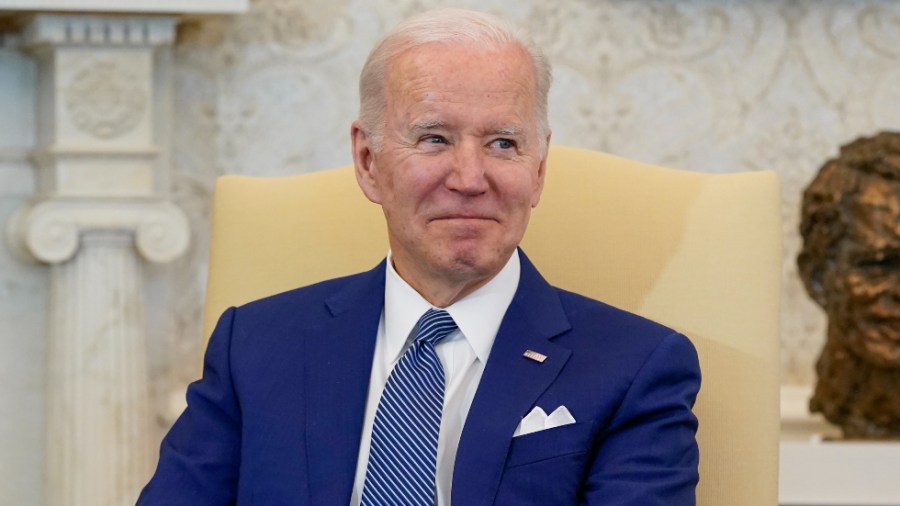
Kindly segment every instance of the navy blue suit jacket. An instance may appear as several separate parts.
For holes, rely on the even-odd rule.
[[[588,504],[650,506],[693,505],[698,472],[697,421],[691,411],[701,377],[695,351],[686,337],[648,320],[549,285],[522,253],[520,284],[501,325],[463,429],[453,474],[452,501],[455,506]],[[349,505],[356,466],[376,333],[383,304],[385,269],[384,262],[369,272],[325,282],[267,298],[225,311],[210,339],[202,379],[188,387],[187,408],[162,442],[158,469],[138,501],[138,505]],[[513,438],[520,420],[537,405],[548,413],[565,404],[577,423]],[[542,364],[522,356],[529,349],[548,356]]]

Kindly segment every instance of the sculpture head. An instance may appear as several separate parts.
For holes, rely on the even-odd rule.
[[[842,148],[840,157],[826,163],[804,193],[800,231],[804,242],[798,261],[801,276],[810,295],[826,312],[829,319],[827,340],[816,365],[818,380],[810,405],[811,412],[820,412],[831,422],[841,427],[846,438],[900,438],[900,133],[883,133],[871,138],[860,139]]]
[[[837,339],[846,348],[865,361],[879,367],[900,368],[900,133],[883,133],[875,137],[860,139],[843,147],[839,158],[827,162],[804,193],[800,231],[804,241],[798,260],[801,276],[810,295],[827,313],[829,320],[829,339]]]

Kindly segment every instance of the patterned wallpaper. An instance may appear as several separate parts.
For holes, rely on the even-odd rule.
[[[167,292],[176,318],[166,327],[167,349],[156,355],[157,393],[178,392],[196,373],[203,281],[196,273],[204,271],[210,192],[215,176],[228,173],[271,175],[312,171],[350,163],[348,128],[356,113],[356,77],[367,52],[378,36],[408,15],[440,4],[484,9],[529,27],[555,66],[555,81],[550,102],[554,143],[590,148],[675,167],[714,172],[774,169],[781,175],[784,195],[783,382],[804,384],[813,381],[812,368],[824,335],[824,316],[803,291],[793,262],[800,245],[797,230],[799,194],[817,170],[844,142],[885,129],[900,129],[900,3],[887,0],[645,0],[491,0],[448,2],[417,0],[255,0],[249,13],[232,19],[210,19],[182,26],[174,62],[176,122],[172,179],[178,201],[189,212],[196,235],[192,250],[160,290]]]

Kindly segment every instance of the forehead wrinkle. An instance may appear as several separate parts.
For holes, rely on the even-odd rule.
[[[443,43],[430,43],[410,49],[395,56],[389,64],[386,77],[387,83],[386,90],[389,94],[408,94],[420,101],[441,100],[440,96],[445,92],[452,92],[482,96],[486,94],[504,95],[508,94],[523,95],[533,99],[535,95],[536,87],[535,77],[526,53],[520,48],[513,44],[525,56],[529,71],[524,71],[520,62],[507,61],[499,58],[491,69],[484,69],[495,75],[501,77],[504,84],[497,90],[470,89],[467,81],[448,82],[436,81],[431,68],[434,56],[422,51],[436,46],[448,46]],[[444,62],[447,67],[463,69],[467,67],[470,54],[465,51],[451,52],[444,54]],[[494,54],[502,51],[506,45],[495,48],[474,47],[468,44],[460,44],[462,50],[474,50],[476,55]],[[452,43],[449,48],[456,47]],[[509,89],[510,84],[515,90]]]
[[[410,135],[432,132],[437,129],[458,131],[480,136],[499,135],[516,137],[522,144],[531,133],[532,127],[539,127],[534,93],[535,81],[533,72],[525,70],[520,61],[506,61],[510,58],[490,58],[498,49],[485,51],[481,48],[463,47],[464,51],[447,51],[446,47],[428,44],[406,51],[394,57],[388,64],[385,92],[386,109],[391,110],[395,127]],[[459,68],[476,67],[487,76],[475,81],[462,77]],[[479,111],[484,113],[476,120],[465,107],[474,103],[482,104]],[[442,49],[441,54],[435,55],[435,49]]]

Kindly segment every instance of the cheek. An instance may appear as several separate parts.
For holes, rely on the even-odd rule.
[[[853,299],[868,298],[873,290],[873,286],[867,276],[855,271],[851,271],[839,279],[839,287],[848,296]]]
[[[385,211],[390,211],[395,214],[408,205],[412,198],[418,191],[416,187],[417,181],[408,174],[398,169],[394,169],[387,173],[382,174],[379,183],[384,207],[389,208]]]
[[[826,304],[824,308],[831,319],[846,321],[852,314],[856,314],[861,308],[869,305],[871,299],[866,295],[869,291],[865,279],[854,272],[843,272],[839,274],[827,277],[824,281],[824,287],[826,295]]]
[[[521,220],[528,221],[531,213],[538,203],[539,195],[537,195],[531,189],[527,189],[527,191],[523,191],[520,195],[518,195],[515,203],[516,211]]]
[[[498,193],[502,195],[502,199],[511,207],[529,207],[539,194],[539,185],[537,179],[527,169],[511,170],[505,170],[496,171],[501,175],[495,178],[495,183]]]
[[[395,231],[410,234],[426,225],[427,219],[435,210],[441,207],[436,201],[434,193],[410,184],[403,186],[398,186],[392,190],[382,204],[384,215]]]
[[[442,186],[446,172],[445,165],[438,158],[424,157],[414,157],[395,170],[394,181],[394,188],[397,195],[397,199],[409,202],[419,202],[433,199],[435,194]]]

